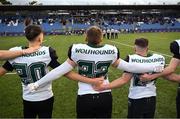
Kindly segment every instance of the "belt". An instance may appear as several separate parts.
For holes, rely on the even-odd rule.
[[[92,94],[88,94],[82,95],[78,95],[79,98],[93,98],[94,99],[99,98],[99,97],[108,95],[111,96],[111,92],[102,92],[104,93]]]

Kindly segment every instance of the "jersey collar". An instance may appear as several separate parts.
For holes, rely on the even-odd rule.
[[[96,45],[89,43],[86,44],[89,46],[95,48],[100,48],[104,46],[105,45]]]
[[[149,53],[145,56],[143,56],[139,54],[136,54],[142,57],[150,57],[154,54]]]

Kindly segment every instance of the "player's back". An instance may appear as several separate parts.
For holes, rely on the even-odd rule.
[[[119,57],[119,53],[118,49],[114,46],[110,45],[96,46],[88,44],[75,44],[70,48],[69,53],[69,58],[75,62],[77,63],[78,69],[79,74],[84,76],[91,77],[91,78],[105,76],[106,79],[108,79],[107,75],[109,66],[116,61]],[[79,82],[79,94],[92,93],[97,93],[97,92],[93,90],[91,85],[85,83]],[[108,80],[106,80],[105,83],[108,83]]]
[[[142,74],[135,74],[134,72],[133,77],[131,80],[131,82],[129,90],[129,98],[134,99],[144,98],[145,97],[156,96],[156,88],[154,79],[153,81],[146,81],[148,82],[141,81],[139,77]],[[133,54],[135,55],[129,55],[128,61],[133,64],[133,63],[138,64],[151,65],[158,66],[160,65],[165,66],[165,59],[162,55],[156,54],[150,54],[146,57],[141,56],[137,54]],[[152,72],[146,72],[149,73],[154,73]]]
[[[16,70],[17,73],[21,79],[23,90],[23,99],[31,101],[37,101],[44,100],[53,96],[53,94],[51,88],[51,82],[48,83],[42,87],[41,87],[33,93],[28,92],[27,86],[30,82],[31,83],[35,82],[40,79],[48,73],[48,65],[50,64],[51,60],[50,52],[49,47],[42,46],[38,51],[33,53],[22,56],[8,61],[9,65],[9,67],[11,67]],[[10,49],[12,51],[17,50],[21,50],[26,47],[15,47]]]

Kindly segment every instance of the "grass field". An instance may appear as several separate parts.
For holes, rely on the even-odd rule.
[[[150,50],[156,51],[164,54],[167,60],[167,63],[169,63],[170,57],[172,55],[169,50],[169,46],[170,42],[176,39],[180,38],[180,33],[142,33],[138,34],[120,34],[119,39],[113,40],[104,40],[104,43],[112,44],[117,46],[120,50],[120,54],[121,58],[125,58],[127,54],[132,54],[133,52],[132,46],[135,38],[144,37],[149,39],[150,43]],[[4,76],[0,78],[0,118],[17,117],[23,117],[22,112],[22,102],[21,85],[20,80],[18,76],[13,74],[9,74]],[[54,109],[53,113],[53,117],[58,118],[58,117],[63,118],[75,118],[76,116],[75,110],[76,102],[77,86],[77,82],[71,81],[63,77],[61,79],[53,82],[53,89],[55,97]],[[176,116],[175,102],[177,85],[178,84],[163,80],[160,78],[157,82],[157,99],[156,118],[175,118]],[[80,43],[84,42],[84,36],[46,36],[44,40],[45,40],[44,45],[53,47],[56,50],[59,57],[59,60],[61,63],[66,60],[67,56],[67,51],[69,46],[74,43]],[[121,88],[112,90],[113,96],[113,111],[112,116],[115,118],[126,118],[127,112],[127,101],[128,89],[129,85],[127,84]],[[0,37],[0,50],[4,49],[8,49],[15,46],[19,46],[27,44],[25,37]],[[111,81],[121,76],[122,72],[116,69],[110,68],[109,73],[109,77]],[[0,64],[3,64],[3,61],[1,61]],[[177,72],[180,71],[178,68]]]

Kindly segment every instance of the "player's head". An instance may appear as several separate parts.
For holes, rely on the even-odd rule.
[[[95,26],[91,26],[86,32],[86,41],[91,44],[96,45],[100,44],[102,41],[103,35],[102,31],[99,27]]]
[[[25,30],[25,35],[28,41],[32,43],[33,41],[35,43],[42,44],[43,40],[43,31],[40,26],[36,25],[30,25],[26,27]]]
[[[147,52],[148,50],[148,42],[149,44],[148,39],[142,38],[138,38],[137,40],[136,38],[134,45],[135,43],[135,51],[138,52]]]

